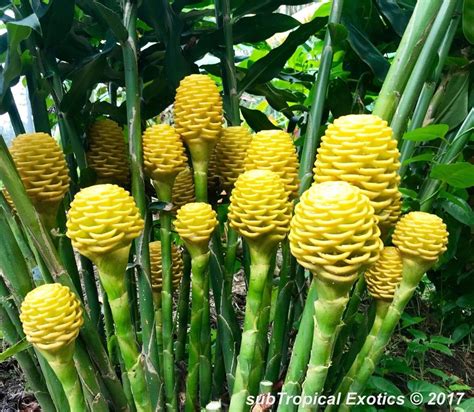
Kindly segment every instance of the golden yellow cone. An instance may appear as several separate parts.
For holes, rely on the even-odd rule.
[[[217,168],[217,173],[222,179],[222,183],[225,189],[230,190],[232,189],[237,178],[244,172],[246,155],[252,139],[252,137],[249,131],[246,127],[238,126],[223,128],[222,136],[219,140],[216,147],[216,158],[218,159]]]
[[[300,203],[296,206],[289,236],[291,251],[301,265],[308,269],[321,278],[334,283],[352,283],[358,276],[361,270],[376,261],[383,246],[373,208],[369,200],[358,188],[347,183],[341,181],[315,184],[301,196]]]
[[[299,165],[296,150],[291,137],[288,133],[280,130],[264,130],[254,135],[247,151],[247,155],[245,159],[245,170],[262,169],[267,169],[273,171],[280,177],[283,182],[287,194],[291,200],[297,196],[299,183],[298,176]]]
[[[172,191],[172,195],[173,211],[175,212],[184,205],[195,201],[195,191],[193,179],[193,173],[191,169],[187,167],[179,173],[176,177],[173,187]]]
[[[261,248],[270,247],[284,239],[289,230],[289,223],[291,218],[292,208],[285,191],[284,184],[277,174],[269,170],[262,170],[258,169],[248,171],[240,175],[236,182],[231,196],[228,217],[230,226],[234,229],[250,243],[260,244]]]
[[[400,251],[394,247],[385,247],[382,251],[379,258],[365,273],[365,277],[367,284],[367,288],[371,296],[376,299],[389,301],[393,300],[395,292],[401,281],[403,265]]]
[[[218,168],[217,152],[215,147],[212,151],[209,158],[207,175],[208,177],[208,185],[209,191],[216,192],[220,185],[221,180],[221,176],[219,175]],[[216,146],[219,144],[220,139],[218,139]]]
[[[392,204],[386,208],[383,212],[385,216],[383,216],[380,220],[379,226],[383,234],[385,234],[396,225],[400,217],[402,209],[402,198],[401,194],[398,190],[394,197]]]
[[[162,287],[162,268],[161,245],[161,241],[154,241],[149,244],[150,255],[151,275],[152,290],[156,293],[161,293]],[[173,244],[171,249],[172,253],[172,283],[174,288],[177,288],[183,275],[183,262],[180,250]]]
[[[69,188],[69,180],[68,169],[63,152],[55,140],[49,135],[45,133],[19,134],[13,141],[9,150],[11,154],[30,199],[40,214],[53,214],[56,216],[57,209],[65,194]]]
[[[42,285],[34,289],[27,294],[21,306],[21,312],[20,317],[25,335],[28,341],[40,350],[52,353],[57,352],[73,344],[78,335],[83,322],[83,313],[80,302],[76,295],[67,287],[57,283]]]
[[[381,225],[390,216],[386,211],[396,200],[400,178],[398,172],[400,165],[397,143],[393,138],[391,129],[385,121],[374,115],[347,115],[339,118],[329,125],[319,147],[314,169],[314,183],[342,180],[357,186],[370,200]]]
[[[172,181],[179,172],[183,171],[186,167],[187,158],[182,140],[173,127],[165,124],[158,124],[147,128],[143,134],[143,148],[145,172],[149,177],[155,181]]]
[[[67,235],[71,240],[74,247],[82,254],[92,260],[98,257],[129,246],[134,238],[139,236],[143,229],[144,223],[137,208],[134,200],[127,191],[117,185],[101,184],[82,189],[75,197],[68,214],[67,225]]]
[[[393,244],[398,247],[402,254],[420,259],[427,262],[436,262],[441,255],[447,250],[448,234],[445,224],[441,218],[430,213],[415,211],[404,215],[398,222],[392,237]]]
[[[206,75],[194,74],[186,77],[181,81],[176,93],[174,109],[174,117],[176,130],[188,146],[190,150],[193,162],[198,162],[207,161],[220,135],[222,126],[222,99],[216,85],[212,79]]]
[[[89,150],[87,152],[87,159],[90,167],[94,169],[97,175],[97,183],[116,183],[126,185],[130,184],[130,176],[128,150],[122,129],[115,121],[108,119],[101,119],[95,121],[90,127],[88,131]]]
[[[216,213],[209,204],[201,202],[187,203],[178,210],[175,224],[175,228],[181,238],[185,243],[188,249],[193,248],[197,249],[202,252],[207,250],[209,241],[212,233],[217,225],[217,217]]]

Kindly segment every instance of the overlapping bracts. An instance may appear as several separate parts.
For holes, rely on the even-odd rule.
[[[295,147],[289,134],[280,130],[265,130],[258,133],[253,137],[247,152],[247,156],[245,160],[245,170],[262,169],[267,169],[273,171],[280,177],[284,184],[285,190],[289,198],[292,199],[297,196],[299,183],[298,176],[299,165]]]
[[[130,179],[128,150],[121,127],[114,121],[109,119],[101,119],[94,122],[90,127],[88,131],[89,150],[87,152],[87,159],[90,167],[94,169],[97,175],[97,183],[117,183],[126,185],[129,184]]]
[[[172,195],[173,211],[175,212],[184,205],[195,201],[195,191],[193,179],[193,173],[189,167],[187,167],[177,174],[172,191]]]
[[[106,254],[129,245],[143,230],[144,223],[137,208],[134,200],[127,191],[117,185],[103,184],[93,186],[83,189],[75,196],[68,214],[67,225],[67,235],[71,240],[74,247],[83,255],[93,260],[95,256]]]
[[[197,202],[193,203],[189,203],[180,208],[177,213],[177,217],[175,221],[175,228],[181,238],[186,242],[201,245],[207,245],[214,230],[217,224],[216,213],[209,204],[201,202]]]
[[[288,232],[292,209],[283,183],[277,174],[269,170],[249,170],[238,177],[231,195],[228,217],[230,226],[248,240],[253,239],[265,242],[272,241],[282,241]]]
[[[49,135],[45,133],[19,134],[13,141],[9,150],[25,187],[28,195],[32,202],[38,209],[45,210],[49,208],[53,208],[59,204],[69,188],[69,180],[68,170],[63,152],[55,140]]]
[[[34,289],[27,294],[21,306],[21,313],[20,317],[25,335],[28,341],[41,350],[52,352],[59,350],[74,342],[83,323],[83,313],[80,301],[72,291],[67,287],[57,283],[45,284]]]
[[[156,293],[160,293],[162,289],[162,266],[161,243],[160,241],[154,241],[149,244],[150,255],[151,277],[152,290]],[[183,275],[183,262],[180,250],[173,244],[171,248],[172,258],[172,285],[174,289],[178,287]]]
[[[400,165],[397,143],[392,136],[392,131],[385,121],[374,115],[347,115],[339,118],[329,125],[319,147],[314,169],[314,177],[315,183],[343,180],[357,187],[369,198],[381,225],[391,214],[387,210],[396,200],[400,178],[398,172]]]
[[[404,215],[397,223],[392,239],[393,244],[397,246],[403,254],[419,258],[429,262],[434,262],[447,250],[448,234],[445,224],[441,218],[433,214],[416,211]]]
[[[183,143],[180,137],[176,131],[172,126],[164,124],[158,124],[147,128],[143,134],[143,150],[145,171],[150,178],[157,181],[169,179],[185,169],[187,160]]]
[[[176,93],[174,112],[175,126],[178,133],[188,145],[204,141],[214,143],[216,142],[221,132],[222,122],[222,99],[215,83],[206,75],[194,74],[186,77],[181,81]]]
[[[378,224],[381,229],[382,233],[386,233],[395,226],[400,218],[402,206],[402,198],[401,194],[398,190],[394,197],[391,205],[384,209],[384,213],[386,217]]]
[[[369,270],[365,272],[365,277],[370,295],[376,299],[392,301],[396,290],[402,279],[402,272],[403,266],[401,253],[396,247],[385,247],[382,251],[378,260],[373,264]]]
[[[217,173],[222,179],[222,184],[227,190],[231,190],[239,175],[244,172],[246,154],[252,139],[252,137],[249,131],[246,127],[238,126],[223,128],[222,136],[219,140],[216,147],[216,158],[218,159],[217,168]]]
[[[296,206],[289,236],[291,251],[300,264],[319,276],[327,278],[334,282],[346,281],[351,282],[357,277],[360,270],[376,261],[382,248],[382,243],[373,208],[369,200],[360,189],[345,182],[327,182],[319,184],[315,184],[301,196],[300,203]]]

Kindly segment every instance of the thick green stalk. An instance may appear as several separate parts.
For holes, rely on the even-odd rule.
[[[459,13],[455,13],[454,17],[451,21],[447,31],[437,53],[437,65],[429,80],[424,84],[412,117],[408,130],[413,130],[423,126],[425,117],[444,66],[460,20],[461,14]],[[403,164],[404,161],[412,157],[418,142],[403,140],[400,149],[401,157],[400,155],[401,167],[399,173],[402,178],[408,168],[408,164]]]
[[[442,0],[422,0],[417,2],[415,8],[402,38],[395,56],[378,97],[372,113],[390,122],[396,110],[406,85],[410,77],[430,30],[430,28],[443,2]]]
[[[129,251],[130,247],[125,247],[100,258],[96,262],[102,284],[107,295],[114,322],[115,329],[115,333],[130,383],[135,405],[138,412],[148,412],[152,410],[148,391],[144,373],[143,361],[139,352],[132,324],[128,293],[125,283],[125,271],[128,260]]]
[[[201,408],[205,407],[211,400],[212,388],[211,339],[210,313],[209,294],[210,287],[209,280],[209,272],[207,268],[202,284],[203,290],[203,305],[201,325],[201,348],[199,362],[199,382],[200,404]],[[217,347],[216,361],[224,362],[218,358],[222,355]]]
[[[162,280],[161,302],[162,310],[163,367],[164,375],[164,384],[167,403],[168,410],[177,410],[177,388],[175,380],[176,371],[174,361],[173,334],[173,320],[172,273],[171,230],[171,211],[162,210],[160,213],[160,234],[161,246]],[[163,202],[171,202],[172,187],[174,179],[169,182],[153,182],[159,199]]]
[[[137,53],[137,34],[136,30],[137,14],[137,2],[133,0],[126,0],[124,4],[124,24],[127,29],[129,37],[122,45],[125,77],[127,114],[128,124],[128,135],[130,150],[130,162],[132,186],[132,193],[141,215],[145,222],[145,228],[142,234],[135,242],[135,251],[138,267],[137,281],[139,302],[140,317],[142,330],[143,354],[145,358],[145,370],[149,391],[152,398],[152,403],[154,410],[158,404],[158,394],[156,390],[161,385],[158,373],[158,356],[156,340],[153,298],[150,279],[149,234],[150,232],[144,181],[143,162],[143,152],[141,130],[141,116],[140,93]]]
[[[87,410],[85,401],[81,385],[73,360],[73,356],[75,349],[75,344],[73,342],[62,348],[57,352],[40,351],[47,361],[59,380],[63,388],[69,403],[70,412],[83,412]]]
[[[177,364],[184,361],[186,344],[187,333],[188,329],[190,293],[191,279],[191,259],[188,251],[183,251],[183,276],[179,293],[178,310],[178,326],[175,356]]]
[[[249,288],[248,288],[244,323],[240,351],[237,362],[236,375],[229,410],[231,412],[244,411],[249,409],[246,400],[249,395],[257,395],[250,392],[250,377],[256,361],[254,357],[257,351],[259,331],[268,329],[268,325],[262,325],[260,318],[265,305],[265,293],[269,279],[269,275],[273,253],[261,253],[255,245],[249,244],[251,259]]]
[[[12,94],[10,89],[8,89],[4,97],[4,101],[7,105],[10,121],[13,128],[15,134],[17,135],[25,133],[25,130],[19,113]],[[2,71],[0,69],[0,74]]]
[[[42,260],[54,280],[68,287],[76,292],[73,282],[60,263],[59,258],[49,235],[45,229],[37,212],[29,199],[3,139],[0,139],[0,177],[7,189],[16,207],[18,215],[30,238],[35,248],[41,255]],[[91,357],[96,363],[102,374],[102,378],[110,393],[116,410],[123,411],[128,409],[122,386],[117,378],[105,351],[98,333],[87,314],[84,314],[84,325],[81,330],[81,334],[88,343],[88,350]]]
[[[275,382],[279,378],[283,348],[289,315],[289,311],[291,300],[291,296],[293,291],[294,281],[291,277],[294,273],[296,266],[296,261],[291,255],[288,241],[286,239],[282,245],[283,258],[280,271],[280,277],[278,295],[276,303],[276,309],[273,324],[272,336],[271,337],[267,361],[267,367],[265,375],[265,379],[271,382]]]
[[[385,348],[391,337],[407,304],[413,295],[423,275],[431,265],[422,261],[405,256],[403,256],[403,269],[402,280],[398,288],[395,293],[394,299],[387,310],[375,339],[372,344],[353,381],[348,390],[348,392],[362,393],[366,385],[368,380],[372,375],[378,362],[382,356]],[[348,409],[343,405],[339,410],[344,411]]]
[[[418,59],[409,78],[405,88],[401,97],[390,125],[391,125],[395,139],[400,139],[407,126],[408,119],[415,105],[424,84],[428,76],[434,65],[438,50],[449,27],[454,12],[459,0],[445,0],[442,4],[439,13],[434,22],[430,32],[426,39]]]
[[[164,376],[163,349],[163,328],[162,305],[162,300],[161,293],[153,291],[155,310],[155,314],[157,343],[157,347],[159,359],[159,372],[161,380],[164,381]],[[162,403],[164,392],[164,385],[162,385],[158,388],[159,394],[160,392],[159,398]]]
[[[381,328],[384,319],[390,305],[390,302],[380,300],[376,300],[376,315],[374,322],[370,331],[366,338],[363,346],[359,352],[351,367],[334,393],[341,394],[341,399],[345,400],[349,389],[354,380],[355,377],[367,358]],[[338,408],[331,406],[327,411],[335,410]]]
[[[278,408],[278,412],[287,412],[294,411],[298,408],[291,399],[295,396],[300,395],[302,382],[303,382],[310,357],[310,351],[313,339],[314,321],[314,309],[318,291],[316,283],[313,281],[309,289],[302,317],[294,344],[289,366],[282,390],[281,400]]]
[[[206,383],[200,377],[202,372],[210,379],[210,374],[205,369],[210,361],[203,359],[205,355],[201,333],[203,322],[209,322],[209,318],[204,319],[206,313],[208,313],[205,307],[209,305],[209,297],[205,295],[208,290],[206,286],[209,276],[208,272],[210,252],[202,254],[190,251],[191,255],[192,275],[192,289],[191,322],[189,335],[188,358],[188,372],[186,380],[186,390],[185,411],[191,412],[199,409],[200,401],[199,403],[198,389],[200,385],[205,384],[204,388],[201,387],[201,395],[209,396],[211,380]],[[208,338],[210,342],[210,334]]]
[[[208,203],[208,191],[207,187],[208,183],[208,178],[207,174],[208,170],[208,161],[203,161],[199,162],[193,162],[194,178],[195,189],[196,201],[199,202],[203,202]]]
[[[299,177],[301,181],[299,191],[300,195],[310,187],[312,180],[312,171],[316,156],[316,151],[319,144],[319,131],[321,124],[328,86],[334,51],[330,31],[329,29],[326,31],[322,53],[313,98],[305,137],[300,162]],[[343,6],[343,0],[333,0],[328,24],[337,24],[340,22]]]
[[[349,300],[349,294],[352,284],[348,283],[338,285],[334,285],[320,279],[319,276],[315,276],[313,281],[316,285],[318,292],[318,298],[314,305],[314,326],[313,339],[310,360],[302,390],[302,398],[311,397],[322,392],[331,362],[334,348],[338,334],[343,325],[342,318],[344,311]],[[303,411],[317,410],[317,407],[310,405],[305,405],[303,401],[298,410]]]

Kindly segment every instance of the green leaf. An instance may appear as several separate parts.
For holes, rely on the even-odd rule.
[[[256,132],[262,130],[277,129],[281,129],[275,125],[269,120],[265,114],[258,110],[254,110],[241,106],[240,108],[243,116],[245,120],[252,129]]]
[[[446,134],[449,130],[449,126],[445,124],[437,124],[433,125],[430,125],[407,132],[403,135],[403,139],[406,140],[418,142],[425,141],[429,141],[434,140],[438,138],[444,138]]]
[[[48,3],[48,7],[46,11],[40,19],[43,35],[44,47],[50,48],[64,42],[71,29],[74,17],[75,0],[53,0]]]
[[[467,309],[473,309],[474,307],[474,292],[468,294],[466,294],[462,296],[456,300],[456,305],[462,308]]]
[[[416,339],[421,340],[425,340],[427,339],[427,335],[422,331],[416,329],[410,328],[409,327],[408,332]]]
[[[21,352],[29,348],[31,345],[25,338],[11,346],[7,349],[4,352],[0,353],[0,362],[3,362]]]
[[[379,392],[381,393],[385,392],[391,395],[396,395],[394,396],[402,395],[402,393],[398,387],[388,380],[384,378],[377,376],[372,376],[369,381],[369,386],[375,389]]]
[[[474,186],[474,165],[467,162],[460,162],[453,164],[442,164],[433,166],[433,167],[429,176],[435,179],[438,179],[456,188],[468,188]]]
[[[427,345],[429,348],[450,356],[454,355],[453,354],[451,350],[447,346],[440,343],[429,342]]]
[[[420,323],[425,319],[422,317],[416,316],[412,316],[405,312],[404,312],[401,317],[402,322],[401,325],[402,328],[407,328],[407,327],[415,325]]]
[[[463,6],[462,19],[462,26],[464,34],[467,40],[472,44],[474,44],[474,0],[464,0]]]
[[[255,83],[265,83],[277,76],[280,71],[299,45],[305,43],[311,35],[315,34],[326,24],[326,19],[322,18],[316,18],[310,22],[302,25],[297,29],[290,33],[285,42],[254,63],[248,70],[245,76],[239,84],[239,91],[242,92]]]
[[[102,4],[98,2],[94,2],[95,7],[97,8],[98,12],[106,22],[111,31],[117,40],[122,43],[126,41],[128,37],[128,33],[127,30],[123,24],[121,19],[119,15],[109,8]]]
[[[430,339],[431,342],[435,342],[447,345],[449,345],[453,343],[452,339],[448,337],[442,336],[432,336]]]
[[[329,23],[328,28],[330,32],[331,38],[332,41],[334,45],[339,45],[344,41],[346,40],[348,36],[348,32],[347,28],[343,25],[339,23]]]
[[[474,212],[469,204],[463,199],[448,192],[442,191],[438,197],[446,199],[441,202],[441,206],[446,212],[452,216],[457,220],[462,223],[468,226],[474,226]]]
[[[472,412],[474,409],[474,398],[470,398],[472,399],[468,399],[460,403],[461,404],[457,406],[455,410],[457,412]]]
[[[410,13],[400,7],[396,0],[377,0],[377,4],[379,8],[382,13],[388,20],[394,29],[397,34],[401,37],[404,33],[410,17]]]
[[[410,392],[417,392],[422,394],[425,403],[429,400],[430,394],[435,393],[435,394],[442,393],[447,393],[442,387],[430,383],[425,381],[414,380],[410,380],[407,385]]]
[[[456,327],[451,336],[454,344],[458,343],[471,333],[472,329],[472,327],[466,323],[464,323]]]
[[[450,378],[450,376],[443,371],[439,369],[432,368],[428,368],[426,371],[440,378],[444,381],[448,381]]]
[[[433,159],[434,155],[433,152],[428,152],[430,153],[426,153],[415,156],[408,159],[404,160],[402,164],[404,165],[413,163],[418,162],[429,162]]]

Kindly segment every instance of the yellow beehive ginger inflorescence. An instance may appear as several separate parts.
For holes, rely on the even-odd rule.
[[[280,130],[263,130],[254,135],[247,151],[247,155],[245,159],[245,170],[262,169],[267,169],[273,171],[280,177],[283,182],[287,194],[291,200],[297,196],[299,184],[298,175],[299,165],[296,150],[291,137],[288,133]]]
[[[218,160],[217,166],[218,174],[222,179],[223,186],[228,190],[232,189],[237,178],[244,172],[246,155],[252,139],[252,137],[249,131],[246,127],[238,126],[232,126],[223,129],[222,136],[219,140],[216,147],[216,157]]]
[[[381,225],[390,215],[389,208],[396,200],[400,178],[398,172],[400,165],[396,139],[392,135],[392,130],[385,121],[374,115],[347,115],[339,118],[329,125],[319,147],[314,169],[314,179],[315,183],[341,180],[357,186],[370,200]]]
[[[222,125],[222,99],[216,85],[212,79],[206,75],[194,74],[186,77],[181,81],[176,93],[174,111],[175,129],[189,147],[194,161],[195,155],[199,160],[203,160],[204,155],[207,159],[220,136]]]
[[[71,240],[74,247],[83,255],[91,259],[103,255],[130,245],[133,239],[139,236],[143,229],[144,223],[137,208],[134,200],[127,191],[117,185],[101,184],[82,189],[75,197],[68,212],[67,225],[67,235]]]
[[[89,148],[87,152],[87,159],[90,167],[93,168],[97,175],[97,183],[116,183],[125,185],[129,185],[130,177],[128,150],[122,129],[115,121],[108,119],[101,119],[96,121],[89,127],[88,134]]]
[[[216,213],[209,204],[201,202],[195,202],[186,204],[178,210],[175,222],[175,228],[182,240],[188,245],[195,245],[206,250],[212,233],[217,225],[217,217]]]
[[[184,205],[195,201],[195,191],[193,178],[193,174],[192,170],[188,167],[187,167],[179,173],[176,177],[173,187],[172,191],[172,195],[173,211],[175,212]]]
[[[392,301],[396,290],[402,279],[402,272],[403,266],[401,253],[396,247],[385,247],[382,251],[379,258],[365,273],[365,277],[370,295],[376,299]]]
[[[145,171],[150,178],[156,181],[165,181],[175,177],[178,173],[182,171],[186,168],[187,158],[182,140],[176,131],[172,126],[164,124],[158,124],[147,128],[143,134],[143,150]]]
[[[289,200],[283,183],[277,174],[269,170],[256,169],[248,171],[240,175],[236,182],[231,196],[228,216],[230,226],[240,234],[249,242],[253,241],[262,243],[262,247],[267,243],[274,243],[283,240],[289,231],[289,224],[292,212],[292,206]]]
[[[436,262],[441,255],[447,250],[448,234],[445,224],[441,218],[430,213],[415,211],[404,215],[398,222],[392,237],[392,243],[399,248],[403,255],[411,256],[429,262]]]
[[[13,141],[9,150],[25,187],[28,195],[35,207],[41,212],[49,213],[51,209],[56,210],[69,188],[69,178],[68,169],[63,152],[55,140],[49,135],[45,133],[19,134]]]
[[[402,206],[402,195],[398,190],[394,197],[392,204],[385,209],[385,213],[386,217],[383,221],[378,224],[381,229],[382,233],[386,233],[395,226],[400,218]]]
[[[339,181],[316,184],[302,194],[292,219],[289,238],[291,251],[301,265],[323,278],[335,283],[340,282],[353,282],[357,277],[359,272],[376,261],[383,246],[373,207],[367,197],[356,187],[346,182]]]
[[[49,352],[55,352],[64,348],[74,342],[78,335],[83,322],[83,313],[80,302],[76,295],[67,287],[57,283],[51,283],[42,285],[34,289],[27,294],[21,306],[21,312],[20,317],[25,335],[28,341],[41,350]]]
[[[150,255],[151,275],[152,290],[156,293],[160,293],[162,289],[162,266],[161,243],[160,241],[154,241],[149,244]],[[183,262],[181,253],[177,246],[173,244],[171,249],[172,257],[172,282],[173,288],[177,288],[183,275]]]

